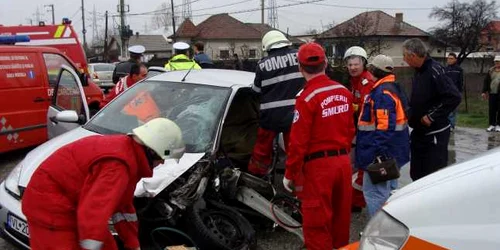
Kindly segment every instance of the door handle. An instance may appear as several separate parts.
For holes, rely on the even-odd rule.
[[[54,123],[54,124],[58,124],[58,121],[55,116],[51,116],[53,117],[49,117],[50,121]]]
[[[41,97],[37,97],[32,101],[37,102],[43,102],[47,99],[45,99]]]

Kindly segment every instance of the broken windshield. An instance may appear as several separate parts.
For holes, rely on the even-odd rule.
[[[227,88],[194,84],[152,81],[146,81],[136,85],[115,99],[91,120],[84,128],[103,134],[131,133],[132,129],[154,118],[164,117],[173,121],[181,128],[187,151],[192,153],[205,152],[214,144],[214,137],[219,123],[224,112],[231,89]]]

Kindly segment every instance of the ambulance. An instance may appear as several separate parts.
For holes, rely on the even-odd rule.
[[[11,45],[2,45],[29,41],[29,36],[0,36],[0,154],[9,151],[41,144],[52,137],[47,131],[47,127],[62,125],[53,119],[57,113],[67,110],[76,111],[80,116],[78,123],[83,125],[89,118],[89,111],[93,106],[97,107],[104,96],[97,85],[92,86],[88,81],[88,75],[80,72],[80,68],[65,54],[58,49],[47,47]]]

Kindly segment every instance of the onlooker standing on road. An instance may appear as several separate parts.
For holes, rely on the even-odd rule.
[[[374,83],[372,74],[367,69],[367,61],[368,59],[366,51],[362,48],[358,46],[352,46],[344,53],[344,59],[346,62],[349,74],[349,79],[353,96],[353,103],[355,118],[355,125],[357,125],[357,120],[359,116],[359,112],[364,101],[365,96],[369,94],[372,88]],[[360,212],[366,205],[363,193],[363,178],[364,171],[359,168],[352,185],[353,187],[352,210],[355,212]],[[352,159],[352,163],[355,163],[354,157],[356,149],[356,143],[354,143],[353,152],[351,152]]]
[[[252,91],[260,96],[260,108],[259,127],[255,144],[251,158],[248,167],[248,171],[253,174],[259,176],[263,176],[268,173],[272,160],[272,156],[273,140],[279,133],[283,133],[285,148],[288,146],[288,140],[293,117],[296,94],[304,87],[305,79],[299,71],[297,57],[297,50],[290,48],[291,43],[284,34],[277,30],[273,30],[266,33],[262,38],[263,50],[268,52],[268,55],[260,60],[257,65]]]
[[[410,147],[408,126],[405,111],[406,100],[402,102],[403,94],[399,86],[396,82],[396,78],[393,73],[394,65],[392,58],[384,55],[377,55],[369,66],[369,70],[376,81],[371,91],[366,97],[361,109],[358,125],[356,159],[356,165],[366,171],[367,167],[378,157],[389,157],[395,159],[399,168],[409,161],[409,153]],[[368,173],[365,172],[363,182],[363,192],[367,205],[369,215],[372,216],[380,209],[389,197],[391,191],[397,187],[397,179],[375,184],[372,183]]]
[[[354,126],[352,104],[352,94],[342,85],[329,79],[325,74],[327,63],[325,52],[319,44],[313,43],[308,43],[299,47],[298,58],[301,72],[307,81],[302,92],[297,97],[287,156],[285,176],[283,180],[284,187],[289,191],[294,187],[302,203],[303,229],[305,245],[308,250],[321,250],[339,248],[347,244],[349,240],[349,235],[351,210],[351,164],[349,154],[355,131]]]
[[[447,66],[445,69],[447,75],[452,81],[460,93],[464,92],[463,91],[463,70],[457,63],[457,55],[454,53],[449,53],[448,57],[447,58]],[[456,123],[456,118],[458,109],[456,109],[450,113],[449,118],[452,132],[455,129]]]
[[[194,49],[195,55],[193,59],[196,61],[201,68],[214,68],[214,65],[212,61],[209,56],[204,53],[204,44],[201,42],[199,41],[194,44]]]
[[[483,99],[489,99],[489,122],[490,126],[487,129],[488,132],[497,131],[495,132],[500,132],[500,98],[499,94],[500,76],[500,56],[495,56],[494,60],[495,66],[489,69],[488,73],[484,81],[483,89],[482,94]]]
[[[418,37],[404,41],[403,46],[403,58],[406,63],[415,70],[412,86],[410,105],[409,125],[413,128],[411,135],[411,163],[410,176],[415,181],[440,169],[447,166],[448,156],[448,146],[450,134],[450,126],[448,117],[451,112],[456,109],[461,100],[461,95],[449,77],[447,77],[443,66],[431,58],[424,43]]]

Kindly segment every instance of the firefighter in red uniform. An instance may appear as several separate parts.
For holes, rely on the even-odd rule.
[[[284,187],[290,192],[294,188],[302,202],[303,228],[306,249],[311,250],[321,250],[338,248],[348,243],[351,211],[351,178],[352,172],[349,154],[355,131],[352,104],[352,94],[342,85],[329,79],[325,74],[327,62],[324,50],[321,46],[315,43],[308,43],[301,46],[298,52],[299,67],[307,82],[303,90],[297,97],[287,156],[285,176],[283,180]]]
[[[367,69],[367,54],[365,50],[358,46],[353,46],[346,51],[344,55],[350,77],[349,78],[352,92],[354,97],[353,104],[355,115],[355,124],[357,124],[360,108],[363,104],[365,96],[369,94],[374,84],[373,77]],[[352,195],[353,193],[352,202],[352,210],[359,213],[366,205],[363,194],[363,190],[362,188],[364,171],[359,169],[353,176],[353,180],[352,184],[353,188]],[[352,158],[355,156],[354,152],[352,152]],[[355,160],[351,159],[354,164]],[[354,142],[354,148],[355,146],[355,140]]]
[[[101,108],[108,104],[111,101],[124,91],[131,87],[136,83],[141,80],[147,77],[147,69],[146,65],[142,63],[137,63],[139,64],[133,64],[131,67],[129,74],[123,77],[118,81],[113,89],[105,98],[101,103]]]
[[[126,249],[139,249],[137,218],[133,204],[133,196],[137,182],[144,177],[151,177],[153,168],[168,158],[179,159],[184,154],[184,145],[180,128],[173,122],[164,118],[157,118],[137,128],[129,135],[118,135],[90,136],[71,143],[61,148],[48,157],[34,173],[23,195],[22,210],[28,220],[31,250],[79,250],[118,249],[108,227],[109,218],[113,221],[115,229],[125,244]]]

